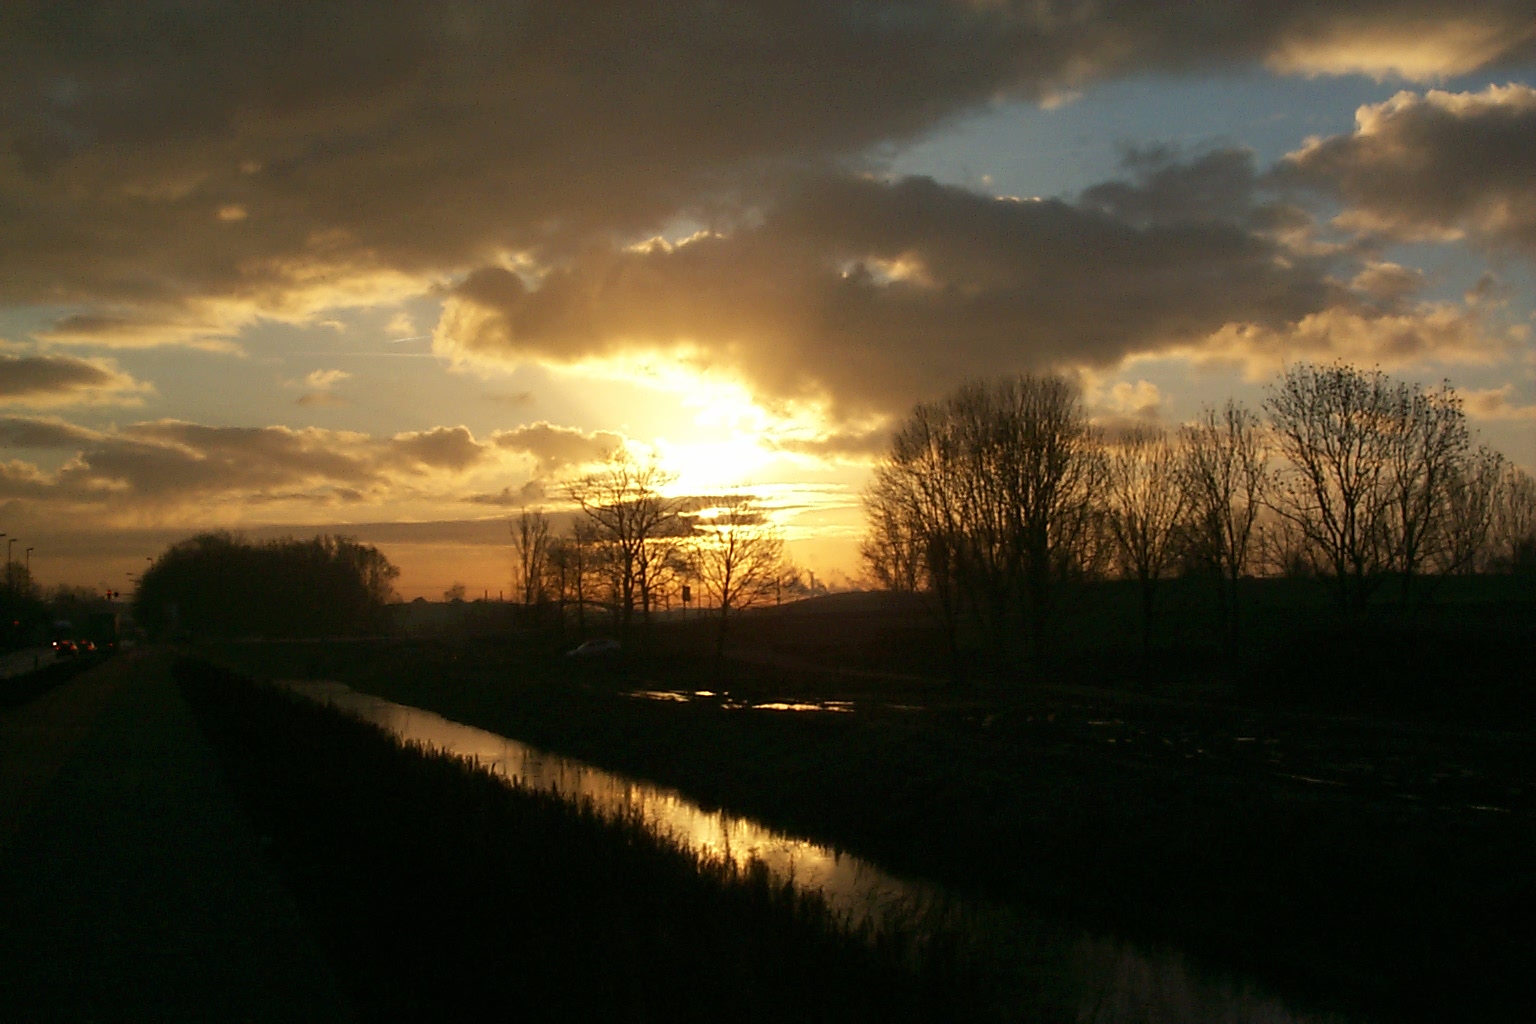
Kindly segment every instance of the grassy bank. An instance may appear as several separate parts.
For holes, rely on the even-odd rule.
[[[484,1012],[551,1020],[850,1020],[989,1019],[986,987],[937,955],[911,970],[908,943],[897,933],[858,939],[845,934],[821,901],[771,883],[763,870],[698,859],[632,822],[614,822],[545,794],[517,790],[457,759],[403,747],[373,727],[198,661],[182,660],[177,677],[226,774],[341,980],[367,1020],[469,1019]]]
[[[1406,1019],[1505,1019],[1533,995],[1524,957],[1536,938],[1529,735],[1296,712],[1219,695],[1194,701],[1090,688],[1037,687],[957,695],[922,679],[887,681],[767,664],[716,665],[675,651],[664,659],[610,670],[574,671],[566,660],[514,645],[395,643],[381,647],[306,645],[231,648],[228,653],[273,674],[337,678],[396,700],[680,788],[692,795],[971,892],[1185,947],[1211,960],[1251,971],[1300,997]],[[800,696],[839,696],[863,702],[853,714],[798,714],[725,708],[719,699],[661,703],[625,696],[625,690],[707,688],[748,702]]]

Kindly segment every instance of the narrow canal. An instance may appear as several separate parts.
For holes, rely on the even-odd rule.
[[[397,704],[333,682],[293,681],[286,684],[297,692],[386,729],[401,740],[469,758],[513,784],[556,793],[573,801],[588,800],[604,813],[631,815],[697,853],[729,858],[743,864],[754,858],[764,863],[776,878],[818,892],[854,926],[899,923],[922,930],[937,927],[962,933],[978,955],[1010,961],[1001,967],[1022,977],[1048,980],[1086,1024],[1125,1024],[1148,1021],[1235,1024],[1334,1024],[1352,1018],[1291,1008],[1250,982],[1200,971],[1176,951],[1143,949],[1122,941],[1028,919],[1000,907],[954,897],[936,886],[894,876],[873,863],[775,830],[753,820],[700,807],[677,791],[619,775],[409,706]]]

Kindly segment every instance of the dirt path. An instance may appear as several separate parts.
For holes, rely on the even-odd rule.
[[[219,780],[210,753],[168,675],[169,655],[147,650],[113,660],[0,717],[0,985],[5,1013],[27,1020],[226,1020],[257,1021],[346,1020],[352,1016],[288,896],[264,860],[261,848]]]

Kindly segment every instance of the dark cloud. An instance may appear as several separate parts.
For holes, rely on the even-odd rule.
[[[1347,206],[1340,223],[1368,232],[1407,239],[1468,236],[1484,244],[1536,256],[1536,88],[1510,84],[1476,93],[1403,92],[1383,103],[1360,108],[1355,132],[1312,141],[1282,164],[1278,176],[1328,192]]]
[[[18,356],[0,355],[0,404],[58,405],[97,401],[118,401],[131,400],[144,391],[146,387],[109,364],[63,356]]]
[[[1269,0],[1227,4],[933,0],[759,0],[755,2],[402,2],[380,7],[359,1],[313,5],[47,3],[8,6],[0,19],[0,302],[86,306],[55,333],[61,341],[141,345],[229,337],[255,315],[286,317],[420,287],[424,281],[516,250],[555,260],[595,241],[649,232],[676,215],[738,218],[777,194],[785,171],[856,160],[1005,96],[1040,99],[1120,74],[1230,67],[1261,61],[1285,71],[1443,75],[1529,55],[1534,26],[1524,0],[1356,0],[1320,6]]]
[[[1081,196],[1082,205],[1135,225],[1173,225],[1203,222],[1240,222],[1258,218],[1253,198],[1259,176],[1251,152],[1243,149],[1216,149],[1188,159],[1179,151],[1165,146],[1130,150],[1123,161],[1133,180],[1107,182],[1090,187]]]
[[[623,435],[608,431],[584,432],[578,429],[563,427],[541,421],[508,431],[499,431],[493,434],[492,442],[500,448],[529,455],[536,459],[541,473],[547,474],[568,466],[601,461],[624,446]]]
[[[1140,224],[1091,207],[1059,201],[1003,201],[919,178],[885,183],[871,178],[835,177],[809,183],[753,226],[672,246],[591,249],[533,284],[499,267],[475,271],[453,292],[438,329],[438,351],[492,359],[570,363],[646,348],[680,353],[701,367],[726,366],[743,374],[760,397],[830,399],[846,412],[891,411],[970,376],[1051,365],[1111,365],[1131,354],[1199,343],[1229,323],[1281,329],[1341,298],[1325,263],[1299,255],[1265,234],[1227,220],[1142,217]],[[1189,175],[1185,188],[1203,187],[1206,176]],[[1157,205],[1174,209],[1171,186]]]
[[[435,428],[430,431],[398,434],[389,443],[391,454],[404,457],[410,464],[425,469],[440,469],[463,471],[477,465],[487,457],[489,447],[476,441],[465,426]]]
[[[0,418],[0,447],[74,451],[76,455],[51,474],[26,463],[12,462],[0,485],[0,498],[41,498],[55,509],[78,507],[124,516],[175,514],[216,515],[222,502],[269,504],[291,502],[330,504],[379,500],[437,475],[455,477],[494,458],[495,447],[474,439],[464,427],[445,427],[386,438],[312,428],[298,430],[276,426],[252,428],[215,427],[172,420],[138,423],[114,432],[88,431],[54,419]]]
[[[0,417],[0,448],[47,449],[74,449],[99,442],[107,436],[58,419],[11,416]]]
[[[888,452],[890,440],[890,431],[885,429],[839,431],[815,438],[799,438],[787,437],[771,439],[770,444],[776,450],[828,460],[840,460],[858,462],[870,462]]]
[[[542,501],[546,496],[547,490],[542,480],[534,479],[516,489],[508,486],[498,492],[473,494],[463,499],[466,503],[512,508],[520,508],[534,502]]]

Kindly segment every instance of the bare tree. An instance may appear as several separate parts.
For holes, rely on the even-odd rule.
[[[1033,652],[1039,655],[1060,582],[1090,570],[1095,560],[1100,490],[1104,468],[1100,444],[1087,421],[1077,389],[1060,377],[1027,375],[986,384],[970,383],[940,402],[920,404],[896,433],[863,501],[871,524],[865,548],[895,567],[891,552],[921,553],[922,582],[942,617],[953,654],[957,654],[957,627],[962,614],[973,617],[994,652],[1005,653],[1022,625]],[[908,578],[917,575],[914,556]]]
[[[1104,493],[1107,526],[1114,540],[1123,574],[1137,581],[1141,599],[1143,648],[1150,648],[1156,587],[1173,561],[1178,533],[1187,503],[1186,493],[1179,467],[1179,451],[1162,431],[1138,426],[1108,450]]]
[[[1492,564],[1507,571],[1529,573],[1536,571],[1536,480],[1517,467],[1507,466],[1501,480],[1495,505],[1496,511],[1490,547],[1493,553]]]
[[[675,534],[678,523],[678,502],[661,491],[676,478],[652,458],[642,462],[622,448],[609,458],[604,468],[568,484],[568,493],[592,528],[595,541],[605,549],[622,635],[629,636],[636,607],[648,613],[656,542]]]
[[[548,573],[550,549],[550,524],[547,516],[541,511],[524,509],[511,525],[515,553],[513,591],[521,595],[522,604],[532,606],[544,599]]]
[[[1448,489],[1456,479],[1470,449],[1470,435],[1461,401],[1447,383],[1433,391],[1424,391],[1420,386],[1398,383],[1390,389],[1389,419],[1383,426],[1388,458],[1385,482],[1388,498],[1384,529],[1386,567],[1400,576],[1404,604],[1410,599],[1413,580],[1447,540],[1447,530],[1451,528],[1452,509]]]
[[[1384,574],[1395,573],[1401,581],[1404,604],[1410,599],[1413,580],[1430,564],[1443,563],[1454,524],[1455,503],[1472,497],[1465,489],[1471,439],[1461,401],[1447,383],[1429,392],[1419,385],[1394,381],[1379,371],[1366,372],[1342,363],[1325,368],[1306,366],[1288,370],[1266,400],[1285,465],[1275,491],[1274,509],[1300,527],[1337,583],[1341,605],[1358,613]],[[1453,487],[1462,487],[1460,496],[1450,494]]]
[[[783,536],[751,496],[737,495],[731,503],[696,522],[699,535],[694,547],[694,573],[704,591],[719,609],[719,627],[717,637],[717,655],[723,654],[731,614],[773,597],[780,583],[784,562]]]
[[[1362,611],[1382,569],[1389,564],[1387,538],[1392,493],[1389,485],[1392,450],[1393,386],[1381,371],[1365,372],[1342,363],[1327,367],[1301,366],[1288,370],[1271,389],[1265,404],[1284,465],[1275,482],[1272,507],[1301,530],[1334,578],[1342,608]]]
[[[926,403],[917,406],[905,424],[893,435],[889,455],[876,467],[873,482],[862,497],[870,523],[870,547],[893,550],[910,545],[914,560],[912,569],[941,626],[950,660],[959,669],[960,575],[957,566],[963,508],[961,450],[954,426],[939,404]]]
[[[1181,435],[1180,474],[1188,504],[1187,535],[1194,557],[1211,570],[1217,580],[1218,620],[1224,646],[1234,650],[1240,630],[1240,612],[1237,585],[1247,569],[1254,545],[1256,524],[1269,477],[1267,455],[1263,445],[1259,418],[1245,407],[1231,400],[1219,408],[1206,408],[1194,423],[1185,427]]]
[[[1431,553],[1432,563],[1441,574],[1468,574],[1489,569],[1499,515],[1499,503],[1507,469],[1502,455],[1484,446],[1454,464],[1444,488],[1442,521],[1438,541]]]
[[[879,589],[902,593],[914,593],[923,588],[926,580],[924,539],[911,517],[905,515],[900,499],[889,491],[889,481],[878,480],[862,495],[862,503],[870,528],[860,542],[859,553],[865,577]]]

